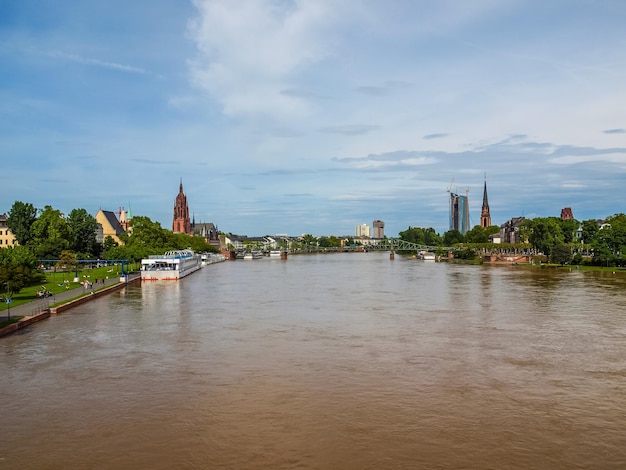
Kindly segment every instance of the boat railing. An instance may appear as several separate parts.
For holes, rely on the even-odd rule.
[[[196,254],[191,250],[171,250],[166,252],[162,255],[151,255],[147,258],[153,260],[160,259],[184,259],[193,258]]]

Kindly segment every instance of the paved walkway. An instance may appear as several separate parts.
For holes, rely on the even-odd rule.
[[[69,289],[65,291],[43,299],[39,299],[14,307],[10,307],[10,314],[12,318],[18,316],[31,316],[39,313],[51,305],[78,297],[91,291],[81,286],[80,287]],[[120,283],[119,277],[109,279],[105,279],[104,285],[100,282],[92,287],[96,290],[100,289],[104,286],[110,286]],[[0,311],[0,321],[4,321],[8,319],[8,310]],[[140,275],[138,274],[130,274],[129,281]]]

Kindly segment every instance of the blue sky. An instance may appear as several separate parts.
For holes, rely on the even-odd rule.
[[[577,220],[600,218],[626,211],[626,3],[621,0],[391,0],[385,3],[377,0],[0,0],[0,212],[8,211],[16,199],[42,208],[46,203],[67,214],[73,208],[117,210],[121,205],[171,228],[174,201],[181,178],[195,222],[214,222],[220,230],[241,234],[354,234],[355,225],[383,219],[388,237],[411,226],[433,227],[441,234],[448,229],[448,187],[463,194],[469,189],[471,226],[479,223],[485,172],[493,223],[499,225],[513,217],[559,216],[562,207],[571,207]]]

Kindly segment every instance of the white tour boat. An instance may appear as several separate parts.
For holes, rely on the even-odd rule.
[[[178,280],[200,269],[201,267],[201,256],[188,249],[189,250],[174,250],[168,251],[163,255],[151,255],[148,259],[142,259],[141,276],[141,280]]]
[[[201,265],[203,266],[220,262],[224,262],[226,259],[224,255],[220,253],[203,253],[201,256]]]

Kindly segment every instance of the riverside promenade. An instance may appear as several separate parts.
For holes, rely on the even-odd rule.
[[[127,284],[140,281],[140,273],[133,273],[128,275],[125,281],[121,281],[118,277],[104,280],[104,283],[99,283],[91,289],[82,286],[73,288],[46,298],[36,300],[10,308],[10,314],[11,318],[22,317],[22,322],[27,322],[23,326],[15,323],[0,330],[0,336],[10,333],[35,322],[48,317],[52,314],[56,314],[75,306],[91,300],[123,287]],[[9,310],[5,309],[0,314],[0,322],[8,320]]]

